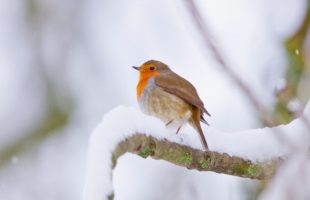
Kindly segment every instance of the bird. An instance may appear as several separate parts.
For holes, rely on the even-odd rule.
[[[208,150],[208,145],[201,127],[200,121],[208,125],[209,125],[203,116],[206,114],[211,117],[210,113],[206,109],[195,88],[191,83],[171,70],[168,65],[160,61],[154,60],[149,60],[138,67],[133,65],[134,69],[139,71],[139,80],[136,89],[136,95],[139,106],[143,113],[159,118],[162,121],[168,126],[173,126],[177,127],[176,135],[180,131],[181,127],[187,123],[193,127],[199,135],[200,140],[205,151]]]

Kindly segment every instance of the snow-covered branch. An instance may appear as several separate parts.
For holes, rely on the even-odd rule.
[[[88,158],[88,165],[84,195],[84,200],[111,199],[113,195],[112,172],[113,167],[120,156],[127,152],[135,153],[143,157],[151,156],[155,159],[162,159],[183,167],[205,171],[211,171],[249,178],[262,179],[271,177],[275,170],[273,163],[269,161],[290,157],[293,148],[301,152],[308,152],[310,134],[307,127],[302,119],[293,120],[290,124],[271,128],[255,129],[236,132],[224,132],[207,126],[203,127],[206,136],[210,145],[210,151],[207,152],[200,150],[201,146],[197,135],[194,130],[186,126],[177,136],[174,130],[170,130],[158,119],[142,114],[138,109],[121,106],[104,115],[102,122],[97,127],[92,134],[90,142]],[[302,118],[310,120],[310,106],[308,105]]]
[[[126,139],[120,143],[118,145],[112,156],[114,167],[118,158],[127,152],[134,153],[146,159],[149,155],[154,159],[164,160],[177,165],[191,169],[195,169],[199,171],[210,171],[254,179],[265,179],[270,178],[274,174],[277,160],[263,163],[255,162],[235,156],[230,156],[225,153],[220,153],[212,151],[206,151],[195,149],[191,147],[166,140],[159,140],[151,136],[147,136],[143,134],[136,134]]]

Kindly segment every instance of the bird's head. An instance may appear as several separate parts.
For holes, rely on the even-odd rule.
[[[169,72],[170,70],[170,68],[165,64],[159,61],[154,60],[150,60],[144,63],[139,67],[133,66],[133,68],[139,71],[140,75],[140,79],[147,79],[160,74],[162,73]]]

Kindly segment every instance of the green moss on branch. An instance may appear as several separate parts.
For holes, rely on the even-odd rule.
[[[276,166],[276,162],[274,161],[267,163],[257,163],[234,156],[229,156],[228,154],[209,151],[205,151],[194,149],[190,147],[165,140],[159,140],[151,136],[147,136],[142,134],[136,134],[119,143],[112,156],[114,165],[120,156],[127,152],[133,153],[145,158],[150,156],[154,159],[164,160],[179,166],[200,171],[208,171],[253,179],[266,179],[271,178],[275,171]]]

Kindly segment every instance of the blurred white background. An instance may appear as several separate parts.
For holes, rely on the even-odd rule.
[[[0,199],[11,200],[71,200],[82,199],[88,139],[92,130],[107,111],[120,104],[138,107],[135,96],[135,88],[139,76],[131,67],[152,59],[160,60],[168,64],[174,71],[183,76],[194,84],[212,116],[209,120],[211,126],[221,130],[229,131],[263,127],[259,114],[239,88],[215,59],[213,53],[206,48],[201,35],[195,24],[185,1],[145,0],[118,1],[96,0],[0,0]],[[292,59],[286,41],[300,30],[308,10],[309,2],[305,0],[234,0],[198,0],[197,5],[204,18],[214,42],[228,64],[244,82],[267,109],[273,112],[278,101],[275,92],[279,86],[285,85]],[[146,160],[133,155],[126,155],[120,159],[114,173],[115,199],[145,200],[172,199],[204,199],[225,200],[256,199],[256,195],[263,186],[259,182],[213,173],[200,173],[183,169],[162,161]],[[309,66],[303,63],[302,76],[299,80],[296,93],[289,95],[303,106],[309,96]],[[304,36],[304,42],[295,49],[296,57],[300,54],[307,55],[308,37]]]

